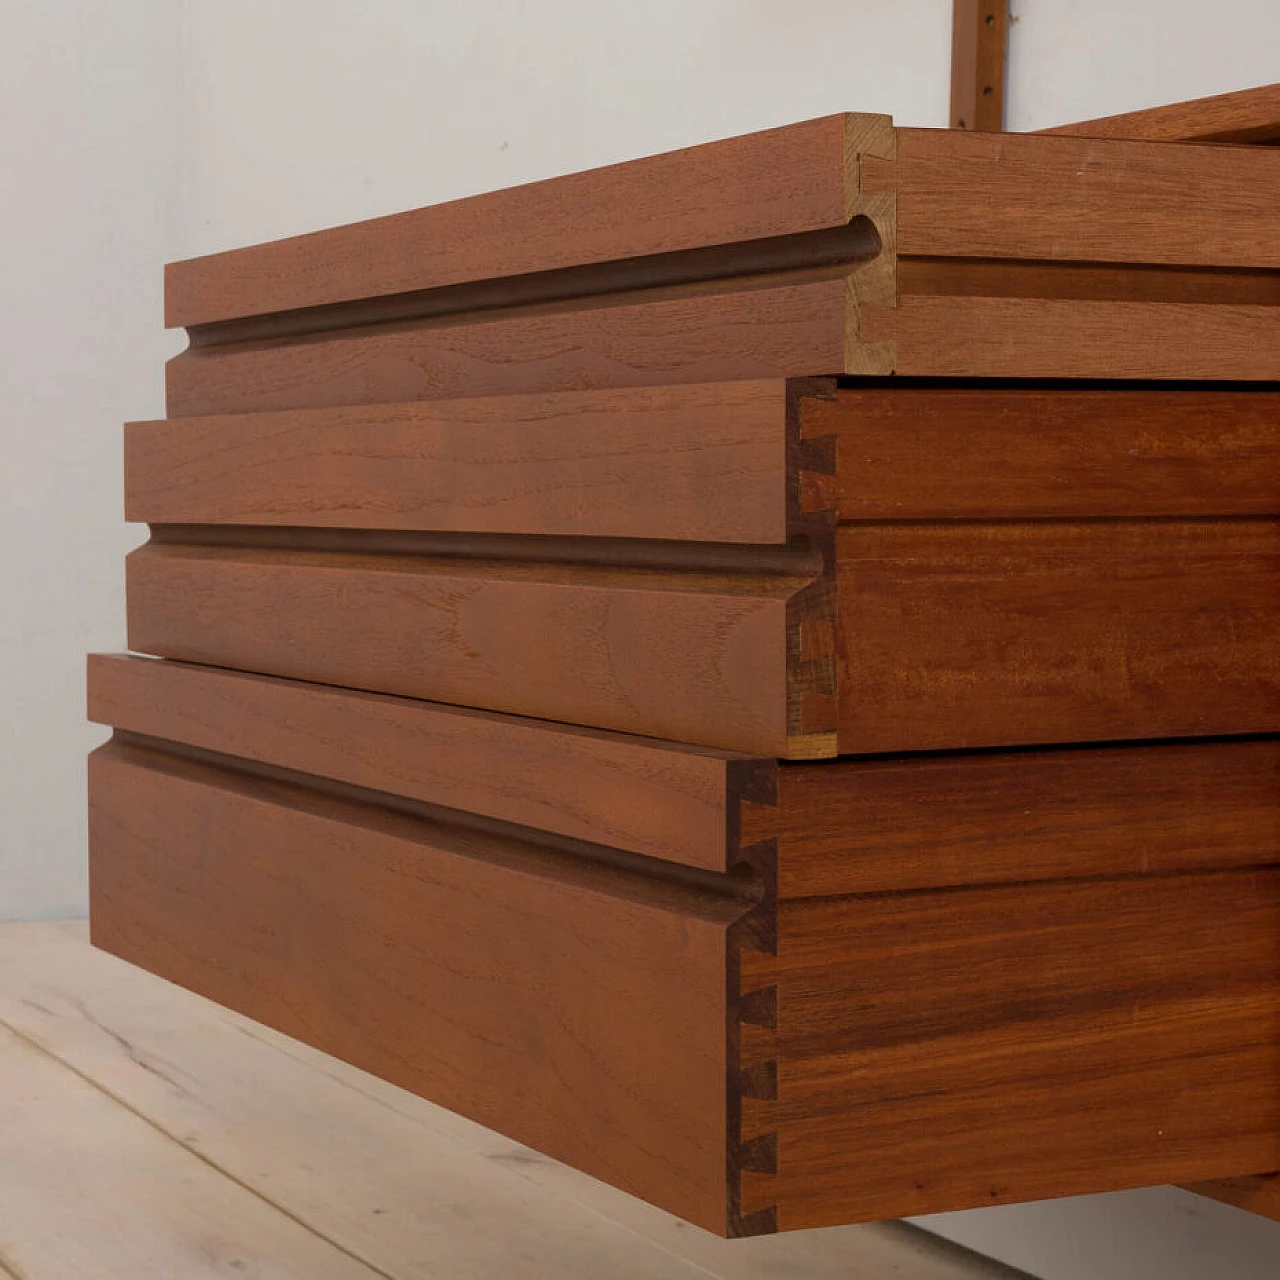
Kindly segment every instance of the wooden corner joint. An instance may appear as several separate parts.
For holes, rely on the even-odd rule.
[[[895,373],[897,358],[896,340],[874,337],[873,326],[864,325],[864,312],[897,307],[897,198],[895,168],[898,150],[898,135],[890,116],[845,115],[845,201],[847,218],[865,217],[873,224],[880,241],[880,252],[851,273],[846,279],[846,327],[845,374],[886,375]]]
[[[726,868],[749,874],[760,887],[761,900],[771,902],[776,899],[777,870],[778,768],[776,760],[760,758],[730,761],[726,771]]]
[[[778,1095],[778,986],[766,985],[737,990],[744,974],[739,963],[742,944],[758,950],[756,937],[734,940],[730,962],[730,1041],[728,1153],[728,1235],[741,1236],[772,1233],[778,1229],[776,1205],[773,1196],[774,1180],[778,1172],[778,1132],[776,1114]]]
[[[787,757],[794,759],[826,758],[837,754],[837,694],[835,542],[837,520],[834,509],[822,504],[822,477],[836,473],[836,440],[834,436],[805,437],[802,432],[801,403],[806,398],[832,399],[836,391],[834,379],[804,379],[788,383],[787,442],[787,517],[789,542],[806,544],[818,557],[819,568],[813,579],[788,600],[786,648],[787,670]]]
[[[730,822],[741,863],[750,863],[759,891],[759,899],[729,927],[727,942],[727,1105],[726,1150],[728,1181],[727,1234],[736,1237],[776,1232],[777,1216],[770,1190],[777,1171],[778,1136],[774,1115],[778,1093],[778,989],[775,983],[755,977],[760,965],[743,961],[749,955],[759,959],[777,955],[777,857],[779,822],[777,761],[742,761],[730,775]]]
[[[787,755],[791,759],[816,759],[837,755],[837,684],[838,674],[835,650],[834,584],[824,579],[808,585],[789,601],[787,635],[788,691]]]

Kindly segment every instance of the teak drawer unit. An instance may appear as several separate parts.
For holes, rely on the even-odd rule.
[[[717,1232],[754,1233],[1265,1170],[1280,1166],[1280,740],[861,758],[796,765],[375,695],[142,658],[93,659],[90,713],[117,733],[91,760],[93,937],[96,944],[517,1138]]]
[[[185,263],[166,274],[166,318],[192,341],[168,366],[168,418],[126,428],[126,515],[151,527],[127,572],[130,656],[90,659],[90,717],[115,731],[90,764],[91,927],[95,943],[716,1231],[748,1234],[1178,1181],[1261,1203],[1280,1146],[1280,149],[897,129],[886,117],[843,115]]]
[[[749,379],[742,382],[217,416],[130,425],[127,436],[127,516],[152,524],[152,540],[128,559],[129,645],[138,652],[783,757],[1280,731],[1280,390],[948,387]]]

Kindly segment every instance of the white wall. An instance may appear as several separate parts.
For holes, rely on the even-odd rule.
[[[913,123],[942,122],[946,112],[950,0],[886,0],[854,7],[842,0],[653,0],[637,7],[567,0],[0,0],[0,175],[0,400],[5,446],[0,492],[0,920],[78,916],[86,912],[84,755],[106,735],[84,722],[83,655],[124,647],[123,556],[142,536],[122,524],[121,423],[163,414],[163,360],[183,344],[161,329],[162,262],[844,108],[852,92]]]
[[[628,4],[575,0],[189,0],[189,219],[184,226],[185,251],[195,254],[343,222],[868,104],[909,124],[946,124],[950,57],[950,0],[652,0]]]
[[[1028,130],[1280,81],[1280,0],[1012,0],[1006,126],[1012,130]]]
[[[0,919],[80,915],[85,911],[84,755],[103,735],[84,722],[83,669],[85,651],[123,647],[123,553],[140,539],[122,525],[120,421],[163,413],[161,360],[173,345],[161,334],[160,273],[176,212],[181,7],[170,0],[0,0],[0,430],[3,434],[0,501]]]

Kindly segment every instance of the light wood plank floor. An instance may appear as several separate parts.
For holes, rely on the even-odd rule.
[[[533,1280],[706,1280],[1007,1280],[1019,1274],[899,1223],[724,1242],[555,1162],[90,948],[83,925],[0,925],[0,1276],[10,1280],[366,1279]]]

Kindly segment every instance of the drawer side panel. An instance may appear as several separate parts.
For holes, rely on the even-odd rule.
[[[843,388],[835,395],[801,401],[801,429],[804,437],[834,437],[836,464],[829,475],[813,471],[804,477],[803,501],[812,508],[833,507],[842,521],[1280,515],[1280,392],[1251,390],[1083,390],[906,386],[892,389]]]
[[[840,751],[853,753],[1280,732],[1280,520],[1228,521],[1040,522],[983,524],[843,526],[837,537],[841,659]]]
[[[782,903],[776,956],[744,955],[745,981],[777,984],[778,1095],[768,1115],[777,1131],[777,1173],[760,1177],[751,1195],[775,1205],[782,1230],[1267,1171],[1280,1162],[1280,871],[1273,870],[1007,886]]]
[[[780,895],[785,898],[893,891],[975,884],[1237,868],[1280,863],[1280,739],[1267,738],[1006,752],[952,753],[784,766],[779,772],[779,808],[748,807],[743,837],[777,835]]]

